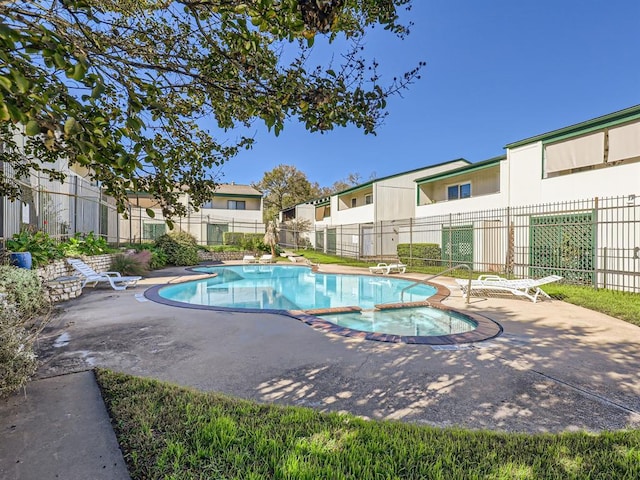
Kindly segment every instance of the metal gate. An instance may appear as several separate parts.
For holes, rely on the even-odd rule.
[[[334,228],[332,229],[327,229],[326,232],[326,253],[329,254],[336,254],[336,247],[337,243],[336,238],[336,229]]]
[[[374,231],[373,226],[366,225],[368,226],[362,226],[361,231],[361,257],[370,257],[374,255]]]
[[[562,276],[567,280],[580,283],[593,283],[594,279],[595,251],[595,225],[592,211],[588,213],[530,217],[530,276],[539,277],[553,274]]]
[[[222,245],[224,241],[224,233],[229,231],[228,224],[207,224],[207,245]]]
[[[456,265],[465,264],[473,269],[473,243],[474,231],[472,225],[451,227],[447,225],[442,225],[442,262],[450,267]]]

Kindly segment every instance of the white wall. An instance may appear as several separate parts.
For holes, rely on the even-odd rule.
[[[434,203],[415,207],[415,218],[420,218],[447,214],[452,213],[452,214],[500,208],[506,206],[507,196],[504,192],[463,199],[461,199]]]
[[[587,199],[598,197],[608,197],[632,194],[637,194],[640,189],[640,162],[618,165],[562,175],[550,178],[542,178],[542,142],[538,142],[508,151],[508,158],[510,174],[509,197],[507,201],[512,206],[518,206],[563,201]]]
[[[374,221],[374,204],[360,206],[338,211],[337,209],[338,197],[331,197],[331,224],[336,225],[341,225],[359,223],[368,223]]]

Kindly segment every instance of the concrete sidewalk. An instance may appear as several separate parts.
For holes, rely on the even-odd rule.
[[[32,381],[27,384],[26,394],[22,391],[0,402],[0,478],[17,480],[54,479],[78,480],[125,479],[130,478],[93,373],[88,371]]]

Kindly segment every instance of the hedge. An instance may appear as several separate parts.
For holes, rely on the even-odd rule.
[[[223,232],[223,245],[232,245],[241,246],[244,238],[244,233],[240,232]]]
[[[441,256],[441,249],[438,244],[430,243],[416,243],[410,244],[406,243],[397,245],[397,253],[399,260],[403,263],[413,266],[438,266],[442,265]]]

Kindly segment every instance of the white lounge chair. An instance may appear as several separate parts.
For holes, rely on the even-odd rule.
[[[473,293],[488,294],[492,292],[503,293],[509,293],[518,296],[526,297],[534,303],[536,303],[539,296],[550,298],[549,295],[540,288],[543,285],[555,282],[561,280],[563,277],[556,275],[551,275],[538,279],[517,279],[511,280],[495,275],[482,275],[477,278],[479,279],[471,281],[471,290],[469,291],[469,280],[455,279],[462,291],[463,295],[467,297]]]
[[[264,254],[258,259],[259,263],[273,263],[273,255],[269,254]]]
[[[70,258],[66,260],[77,272],[81,274],[84,279],[81,287],[84,288],[88,283],[92,283],[94,287],[100,282],[108,282],[114,290],[124,290],[129,286],[135,286],[142,277],[138,276],[123,276],[118,272],[97,272],[81,260]]]
[[[395,263],[391,264],[383,263],[377,263],[379,265],[370,267],[369,268],[370,273],[376,274],[405,273],[406,269],[406,265],[401,263]]]
[[[247,264],[256,263],[259,261],[252,255],[246,255],[244,256],[243,257],[243,263]]]

